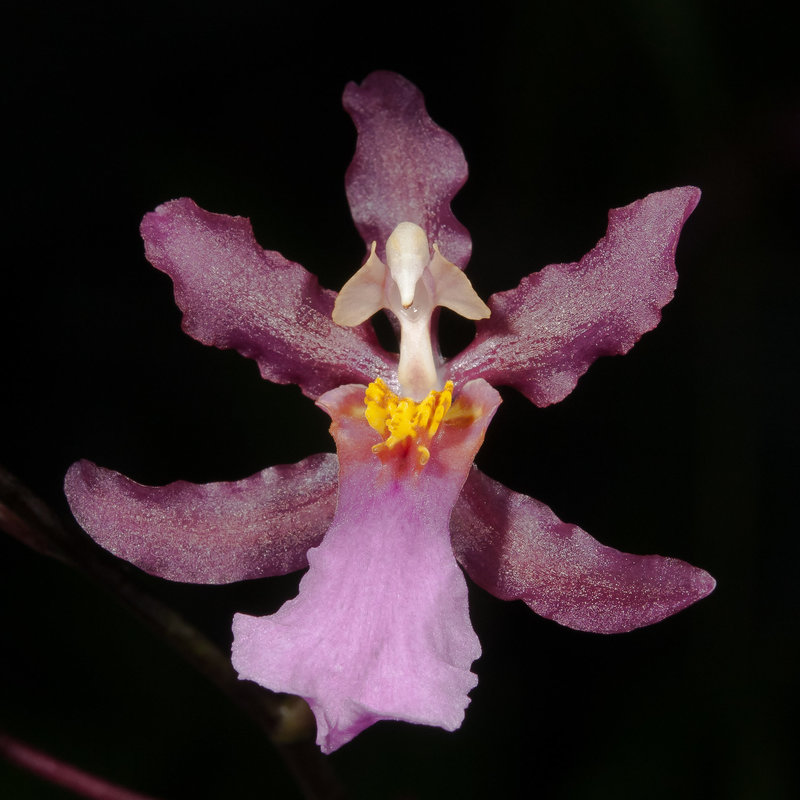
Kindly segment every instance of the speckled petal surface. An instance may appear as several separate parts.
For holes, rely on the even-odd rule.
[[[454,552],[472,579],[491,594],[506,600],[521,599],[536,613],[573,629],[602,633],[621,633],[657,622],[681,610],[709,594],[716,583],[708,573],[681,560],[654,555],[641,556],[623,553],[599,543],[577,526],[561,522],[547,506],[533,499],[512,491],[473,468],[452,514],[451,525]]]
[[[199,484],[180,481],[161,487],[145,486],[85,460],[73,464],[65,478],[65,493],[76,520],[99,545],[147,572],[174,581],[215,584],[282,574],[306,567],[308,549],[318,544],[331,522],[336,507],[338,463],[334,454],[318,454],[292,465],[271,467],[241,481]]]
[[[448,364],[448,377],[457,382],[480,376],[494,385],[512,385],[540,407],[560,401],[569,394],[592,362],[600,356],[626,353],[643,334],[659,324],[662,308],[672,299],[677,280],[674,258],[681,228],[699,201],[700,191],[693,187],[683,187],[650,195],[623,208],[610,211],[607,235],[578,263],[551,265],[523,279],[516,289],[495,294],[489,300],[491,318],[478,322],[476,340]]]
[[[276,252],[262,249],[255,241],[249,219],[206,212],[188,198],[167,202],[145,216],[140,228],[151,264],[174,279],[176,301],[183,313],[183,329],[200,342],[224,349],[232,348],[257,362],[264,378],[279,383],[295,383],[311,398],[346,382],[371,380],[381,370],[392,369],[391,358],[382,351],[369,323],[348,330],[334,324],[331,317],[336,293],[320,288],[316,276]]]
[[[462,416],[453,426],[444,421],[431,446],[431,458],[421,470],[407,465],[416,460],[381,459],[370,450],[381,439],[364,421],[364,387],[342,387],[321,397],[319,403],[331,414],[340,462],[340,494],[335,520],[320,546],[309,553],[310,569],[301,582],[299,594],[270,617],[235,616],[233,662],[241,677],[251,679],[271,689],[300,695],[308,701],[317,719],[318,743],[324,752],[332,752],[378,720],[391,719],[438,726],[451,730],[459,726],[469,700],[467,693],[478,681],[469,669],[481,650],[468,618],[466,582],[453,556],[448,527],[450,512],[499,400],[497,392],[480,380],[466,386],[462,395],[476,412],[469,425]]]
[[[349,83],[345,89],[343,103],[358,129],[357,151],[346,173],[346,189],[353,219],[368,248],[377,240],[379,257],[385,261],[385,242],[399,222],[412,222],[422,227],[431,245],[438,244],[443,256],[463,269],[471,255],[471,241],[468,231],[455,219],[449,203],[467,179],[467,165],[461,148],[455,138],[432,121],[425,108],[423,95],[411,82],[396,73],[380,71],[370,74],[361,84]]]

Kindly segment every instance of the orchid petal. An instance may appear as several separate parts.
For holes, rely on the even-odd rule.
[[[683,609],[709,594],[716,583],[708,573],[681,560],[654,555],[642,556],[624,553],[600,544],[579,527],[562,522],[547,506],[533,499],[512,491],[473,468],[453,512],[451,523],[454,553],[473,581],[497,597],[506,600],[522,599],[537,614],[574,629],[599,633],[620,633],[655,623]]]
[[[345,386],[324,395],[318,403],[330,413],[340,461],[340,490],[335,520],[320,546],[309,552],[310,569],[301,582],[299,595],[270,617],[235,616],[233,662],[240,674],[271,689],[296,694],[307,700],[317,719],[319,743],[324,752],[332,752],[379,719],[400,720],[454,729],[460,725],[468,699],[467,693],[478,681],[469,669],[481,649],[469,622],[466,582],[453,557],[448,526],[450,512],[499,400],[498,393],[482,381],[475,381],[461,393],[462,414],[450,425],[446,418],[431,444],[430,460],[420,469],[415,459],[388,459],[384,462],[370,450],[381,439],[364,419],[364,387]]]
[[[493,295],[489,300],[491,318],[477,324],[477,336],[473,343],[449,363],[447,377],[459,382],[480,376],[494,385],[512,385],[540,407],[565,399],[592,362],[602,355],[625,354],[644,333],[654,328],[660,320],[660,309],[672,299],[677,277],[673,260],[681,228],[699,201],[700,191],[692,186],[652,194],[625,207],[610,211],[607,235],[578,263],[551,265],[523,279],[518,288]]]
[[[318,454],[292,465],[271,467],[241,481],[198,485],[180,481],[161,487],[146,486],[85,460],[73,464],[65,478],[65,493],[76,520],[99,545],[147,572],[174,581],[213,584],[284,574],[307,566],[307,549],[318,544],[334,515],[337,491],[337,458],[331,454]]]
[[[468,174],[463,152],[454,137],[433,122],[425,109],[423,95],[412,83],[396,73],[381,71],[370,74],[361,85],[350,83],[345,89],[343,103],[359,131],[356,152],[346,174],[346,189],[353,219],[368,248],[377,240],[379,257],[385,262],[385,243],[397,225],[403,222],[414,222],[424,230],[431,244],[438,244],[444,256],[463,269],[469,260],[471,245],[469,233],[456,219],[450,208],[450,202],[465,182]]]
[[[150,263],[174,279],[176,302],[184,313],[183,329],[200,342],[225,349],[232,348],[257,362],[264,378],[279,383],[295,383],[311,398],[345,382],[370,380],[380,371],[392,368],[390,357],[382,351],[370,325],[346,329],[334,324],[331,317],[336,294],[320,287],[314,275],[274,251],[263,250],[255,241],[249,219],[206,212],[188,198],[167,202],[145,216],[141,229]]]

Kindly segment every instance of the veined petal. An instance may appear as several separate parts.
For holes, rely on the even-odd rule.
[[[481,651],[469,621],[465,580],[452,555],[448,524],[451,510],[500,396],[481,380],[464,387],[461,406],[471,408],[471,416],[457,415],[452,425],[445,419],[431,444],[430,460],[421,469],[416,458],[382,460],[370,450],[381,439],[364,419],[363,386],[345,386],[324,395],[318,403],[330,413],[340,461],[340,490],[335,520],[320,546],[309,553],[310,569],[301,582],[299,595],[270,617],[235,616],[233,662],[240,675],[272,689],[299,695],[307,700],[317,718],[319,744],[325,753],[333,751],[382,718],[454,728],[459,726],[477,678],[468,670]]]
[[[264,378],[279,383],[295,383],[311,398],[343,383],[366,380],[393,367],[391,358],[381,350],[370,324],[344,329],[331,321],[335,293],[321,288],[315,276],[276,252],[264,250],[255,241],[249,219],[206,212],[188,198],[167,202],[145,216],[140,228],[151,264],[174,279],[176,301],[184,314],[183,329],[200,342],[224,349],[232,348],[257,362]]]
[[[650,195],[623,208],[610,211],[607,235],[578,263],[550,265],[524,278],[516,289],[492,295],[489,300],[491,318],[477,323],[477,336],[473,343],[449,363],[447,377],[457,382],[480,376],[494,385],[512,385],[540,407],[560,401],[569,394],[592,362],[602,355],[625,354],[642,335],[659,324],[661,309],[672,299],[677,277],[673,260],[681,228],[699,201],[700,191],[693,187],[683,187]]]
[[[147,572],[174,581],[214,584],[284,574],[307,566],[307,550],[319,543],[333,517],[336,503],[338,463],[334,454],[318,454],[292,465],[271,467],[244,480],[200,485],[180,481],[161,487],[145,486],[85,460],[73,464],[65,478],[65,493],[76,520],[99,545]]]
[[[359,131],[356,152],[346,174],[346,189],[353,219],[368,248],[377,240],[379,257],[386,262],[384,246],[396,226],[403,222],[414,222],[424,230],[431,245],[437,244],[445,257],[463,269],[469,260],[471,245],[469,233],[456,219],[450,208],[450,202],[466,180],[468,172],[463,152],[454,137],[433,122],[425,109],[423,95],[411,82],[396,73],[380,71],[370,74],[361,85],[350,83],[345,89],[343,103]]]
[[[536,613],[571,628],[598,633],[620,633],[655,623],[681,610],[709,594],[716,583],[708,573],[681,560],[654,555],[641,556],[624,553],[600,544],[579,527],[561,522],[547,506],[531,498],[512,491],[473,468],[453,511],[451,525],[454,553],[473,581],[497,597],[506,600],[522,599]]]

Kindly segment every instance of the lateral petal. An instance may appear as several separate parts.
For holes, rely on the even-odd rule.
[[[468,172],[463,152],[455,138],[432,121],[425,108],[423,95],[411,82],[394,72],[378,71],[370,74],[361,84],[348,83],[343,96],[343,104],[355,123],[358,133],[356,152],[346,174],[346,191],[354,221],[368,248],[373,241],[378,241],[378,256],[386,263],[385,243],[397,225],[403,222],[414,222],[424,230],[431,245],[438,244],[444,256],[464,269],[471,253],[471,240],[468,232],[452,213],[449,203],[466,181]]]
[[[65,480],[65,493],[76,520],[95,541],[110,552],[149,573],[169,580],[193,583],[219,584],[288,573],[306,567],[308,549],[318,544],[333,519],[336,504],[338,463],[334,454],[316,454],[296,464],[272,467],[243,480],[199,485],[180,481],[161,487],[144,486],[124,476],[84,460],[71,465]]]
[[[455,381],[466,381],[479,375],[494,385],[509,385],[519,390],[540,407],[564,400],[593,361],[602,355],[625,354],[643,334],[658,325],[661,309],[672,299],[677,280],[674,259],[681,228],[699,201],[700,191],[692,186],[652,194],[623,208],[610,211],[607,235],[578,263],[550,265],[524,278],[517,288],[490,296],[491,318],[477,323],[477,335],[473,343],[449,363],[447,377]]]
[[[573,629],[601,633],[620,633],[655,623],[681,610],[709,594],[716,583],[708,573],[681,560],[654,555],[641,556],[624,553],[599,543],[579,527],[562,522],[547,506],[529,497],[516,493],[486,476],[473,467],[451,517],[451,533],[456,557],[473,580],[496,597],[506,600],[522,599],[535,613]]]
[[[465,580],[452,555],[448,525],[450,512],[500,396],[486,384],[479,380],[465,388],[462,397],[477,415],[458,418],[453,426],[444,421],[431,446],[430,461],[418,471],[416,457],[398,466],[393,460],[382,461],[370,448],[381,439],[364,420],[364,387],[344,386],[323,396],[319,402],[330,414],[340,460],[340,489],[336,517],[321,545],[309,553],[310,569],[301,582],[299,595],[270,617],[235,616],[233,661],[242,678],[251,679],[271,689],[299,695],[307,700],[317,718],[318,742],[324,752],[332,752],[379,719],[391,719],[438,726],[451,730],[459,726],[476,680],[469,665],[480,655],[480,647],[469,621]]]
[[[167,202],[145,216],[140,228],[151,264],[174,279],[176,302],[183,312],[183,329],[200,342],[224,349],[232,348],[257,362],[264,378],[279,383],[296,383],[311,399],[343,383],[368,380],[392,367],[392,359],[381,350],[370,324],[345,329],[334,324],[331,317],[336,294],[319,286],[316,276],[276,252],[264,250],[255,241],[249,219],[206,212],[188,198]]]

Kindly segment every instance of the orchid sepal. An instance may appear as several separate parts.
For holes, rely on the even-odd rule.
[[[598,633],[623,633],[659,622],[705,597],[715,588],[716,582],[707,572],[679,559],[653,555],[633,555],[601,544],[578,526],[562,522],[545,504],[509,489],[473,467],[453,512],[451,529],[454,552],[467,573],[482,588],[503,600],[523,600],[535,613],[576,630]]]
[[[147,486],[84,459],[72,465],[65,476],[65,493],[75,519],[99,545],[152,575],[179,582],[215,584],[286,574],[307,566],[307,550],[320,542],[332,519],[336,506],[338,467],[335,455],[326,453],[311,456],[296,464],[273,466],[240,481],[201,484],[179,481],[161,487]]]

